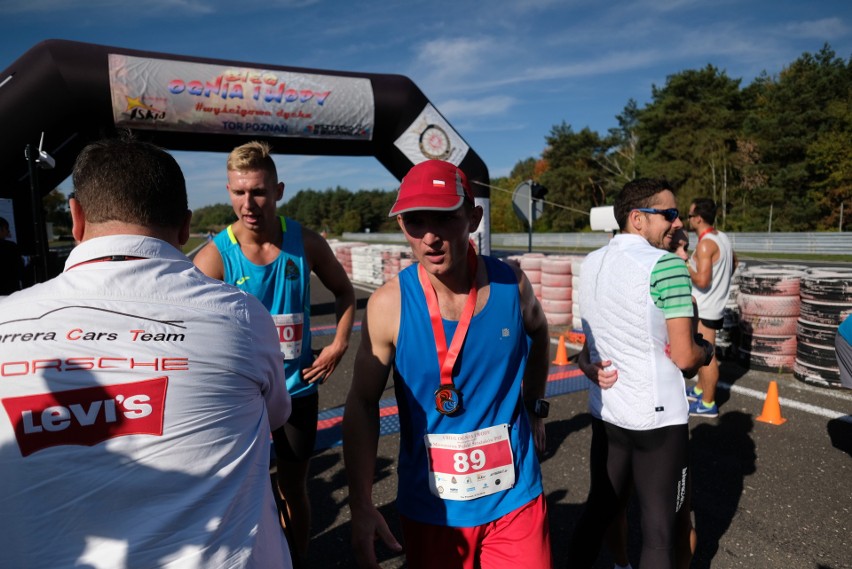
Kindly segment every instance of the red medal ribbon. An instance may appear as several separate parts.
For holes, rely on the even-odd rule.
[[[471,245],[468,250],[468,264],[471,275],[471,287],[457,328],[451,343],[448,349],[436,293],[422,265],[417,270],[426,300],[435,341],[440,372],[441,387],[454,387],[452,376],[453,369],[467,333],[476,305],[478,288],[476,282],[477,258],[475,251]]]
[[[700,233],[698,237],[698,241],[700,242],[700,241],[705,235],[714,231],[716,229],[713,227],[709,227]]]

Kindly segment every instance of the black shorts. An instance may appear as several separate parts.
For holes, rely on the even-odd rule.
[[[277,437],[275,448],[277,459],[283,462],[302,462],[309,459],[313,454],[316,441],[318,414],[318,391],[310,395],[291,399],[291,416],[282,428],[286,437]]]
[[[702,318],[699,318],[700,322],[708,329],[719,330],[723,329],[724,318],[716,320],[710,320]]]

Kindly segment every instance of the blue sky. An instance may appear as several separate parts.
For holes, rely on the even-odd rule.
[[[266,64],[342,71],[403,74],[411,78],[485,162],[492,177],[506,176],[518,160],[540,156],[551,128],[564,121],[578,131],[587,126],[603,134],[616,124],[615,117],[632,97],[642,106],[650,100],[652,85],[663,86],[668,75],[712,64],[748,84],[763,71],[775,75],[804,52],[816,52],[827,42],[844,60],[852,56],[852,2],[784,0],[609,0],[490,0],[486,1],[404,0],[229,0],[0,0],[0,68],[8,65],[42,39],[64,39],[157,52]],[[287,197],[304,188],[323,189],[331,187],[395,189],[398,182],[373,158],[281,156],[276,159]],[[224,154],[179,152],[175,154],[186,173],[192,208],[226,201]],[[70,180],[60,187],[68,192]]]

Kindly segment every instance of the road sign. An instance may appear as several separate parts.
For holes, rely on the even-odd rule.
[[[530,180],[519,183],[513,193],[513,209],[518,217],[529,226],[542,215],[544,207],[543,201],[534,198],[541,196],[535,196],[534,186],[539,186]]]

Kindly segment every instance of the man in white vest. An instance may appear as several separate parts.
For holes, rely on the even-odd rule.
[[[690,205],[688,217],[691,228],[698,235],[698,242],[688,265],[699,316],[698,330],[706,340],[715,346],[716,332],[723,327],[724,308],[729,295],[733,271],[736,266],[736,259],[730,241],[725,234],[714,227],[717,210],[715,202],[707,198],[698,198]],[[718,417],[718,408],[715,401],[715,394],[719,376],[718,360],[714,357],[710,364],[698,370],[698,384],[687,390],[687,398],[691,401],[689,413],[694,416]]]
[[[682,227],[672,187],[664,180],[638,179],[626,184],[615,200],[614,210],[621,231],[608,245],[589,254],[583,264],[580,291],[586,342],[580,357],[580,367],[593,383],[589,393],[589,408],[593,416],[590,460],[591,482],[586,509],[575,530],[568,566],[577,569],[594,565],[606,529],[627,501],[632,481],[642,509],[641,520],[643,543],[640,567],[674,568],[675,520],[686,499],[688,428],[688,406],[683,387],[683,373],[693,373],[712,359],[712,346],[693,334],[693,308],[689,274],[683,260],[669,251],[674,233]]]

